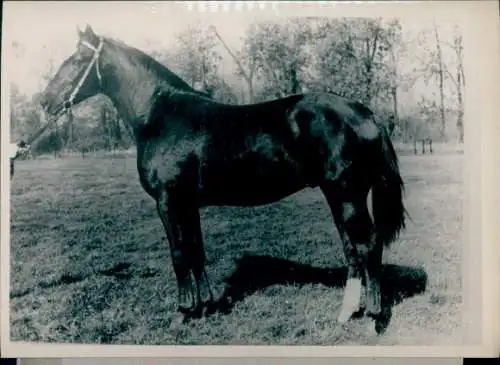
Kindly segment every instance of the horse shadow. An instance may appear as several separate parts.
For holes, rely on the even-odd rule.
[[[329,268],[320,268],[270,256],[246,255],[236,261],[236,269],[226,280],[226,285],[223,293],[216,303],[217,311],[224,314],[229,314],[236,303],[241,301],[246,297],[267,287],[278,284],[289,285],[322,284],[329,287],[338,288],[344,288],[347,277],[347,267]],[[381,316],[385,326],[389,323],[392,316],[392,307],[400,303],[405,299],[423,293],[426,289],[428,276],[422,268],[386,264],[382,265],[381,276],[382,312]],[[359,317],[363,315],[363,308],[352,317]]]

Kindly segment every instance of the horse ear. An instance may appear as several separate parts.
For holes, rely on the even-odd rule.
[[[94,32],[94,31],[89,24],[87,24],[84,32],[85,38],[88,41],[92,43],[93,43],[98,41],[98,37]]]
[[[84,33],[77,24],[76,28],[78,37],[82,37]]]
[[[95,35],[94,31],[93,30],[89,24],[87,24],[85,30],[85,35],[86,33],[89,37],[90,36],[94,37]]]

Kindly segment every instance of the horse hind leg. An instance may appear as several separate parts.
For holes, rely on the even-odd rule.
[[[382,295],[380,285],[381,280],[382,264],[383,246],[382,242],[377,241],[375,237],[373,236],[372,244],[366,255],[366,276],[367,298],[366,315],[372,318],[375,322],[375,329],[378,334],[384,333],[389,324],[392,314],[390,305],[382,303]]]
[[[377,273],[380,268],[378,257],[374,249],[373,224],[366,203],[366,194],[360,194],[357,198],[347,199],[334,192],[332,186],[322,186],[322,190],[330,208],[343,244],[344,253],[347,263],[347,277],[343,300],[338,319],[338,323],[345,323],[357,312],[361,309],[362,278],[366,277],[367,297],[367,314],[376,315],[380,310],[380,293]]]

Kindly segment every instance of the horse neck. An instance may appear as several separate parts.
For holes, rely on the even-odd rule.
[[[137,57],[127,55],[124,51],[119,51],[112,55],[114,59],[110,71],[103,75],[104,93],[111,99],[119,114],[124,121],[132,131],[136,139],[144,125],[145,121],[143,117],[147,112],[152,98],[155,91],[158,87],[164,87],[170,89],[175,89],[171,81],[159,75],[138,60]],[[188,85],[182,85],[182,79],[176,81],[187,91],[197,92],[193,89],[190,90]]]

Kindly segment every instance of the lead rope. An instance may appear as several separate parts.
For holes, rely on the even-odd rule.
[[[72,142],[73,133],[72,132],[73,117],[72,108],[73,102],[76,96],[89,74],[94,64],[99,84],[102,89],[102,77],[99,64],[99,57],[104,45],[103,37],[99,37],[99,44],[97,48],[84,40],[80,43],[95,52],[84,73],[73,91],[67,101],[63,102],[66,104],[65,111],[68,115],[69,131],[68,140]],[[48,128],[52,121],[49,121],[33,136],[28,141],[26,149],[30,149],[33,142]],[[55,135],[59,141],[59,133],[56,119],[62,115],[60,114],[53,119],[55,130]],[[14,160],[19,156],[19,152],[15,157],[10,159],[11,173],[11,178],[13,177],[14,171]]]

